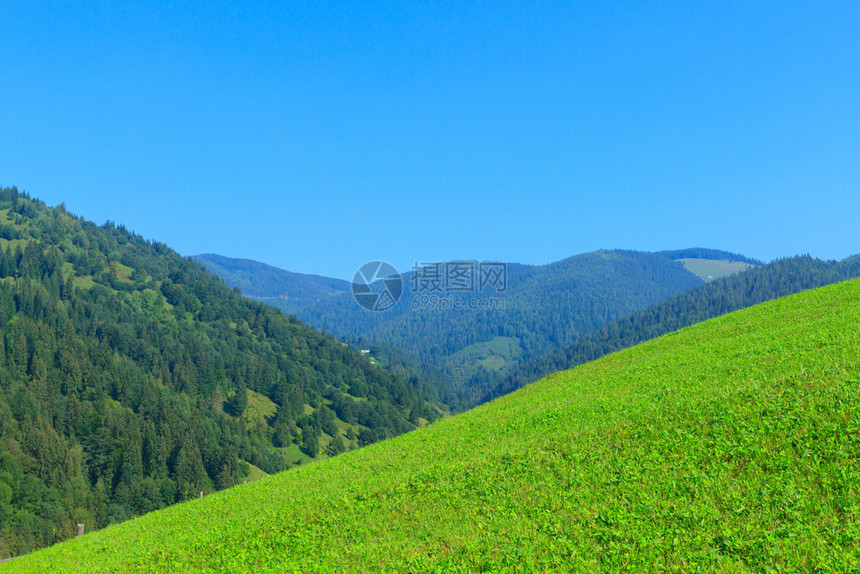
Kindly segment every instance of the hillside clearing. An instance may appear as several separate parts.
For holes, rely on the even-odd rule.
[[[753,266],[745,262],[689,258],[679,259],[687,270],[696,275],[704,281],[710,281],[740,272]]]

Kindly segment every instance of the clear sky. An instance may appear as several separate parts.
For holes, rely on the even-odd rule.
[[[201,3],[0,1],[3,40],[0,58],[0,185],[15,185],[52,205],[64,202],[70,211],[102,224],[108,218],[189,255],[208,252],[263,261],[289,270],[348,278],[365,261],[382,258],[404,271],[415,261],[482,259],[540,264],[600,248],[655,250],[697,246],[727,249],[765,260],[802,253],[837,260],[860,251],[860,2],[809,2],[372,2]],[[292,146],[333,189],[333,193],[284,142]],[[574,141],[572,146],[531,188],[527,187]]]

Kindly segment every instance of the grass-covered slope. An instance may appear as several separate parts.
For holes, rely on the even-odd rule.
[[[788,297],[717,318],[550,377],[479,408],[393,440],[148,515],[5,564],[8,572],[146,571],[364,572],[703,571],[734,572],[756,571],[841,572],[860,568],[860,281],[854,280]]]
[[[713,260],[703,259],[687,258],[685,259],[680,259],[686,269],[700,278],[704,281],[710,281],[741,272],[749,269],[752,265],[742,262],[722,260]]]
[[[719,250],[704,248],[688,248],[686,249],[657,252],[657,254],[681,262],[686,269],[706,282],[744,271],[751,267],[763,265],[761,261],[738,254]]]

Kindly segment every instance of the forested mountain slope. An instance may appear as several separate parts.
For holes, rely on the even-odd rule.
[[[348,281],[314,275],[295,273],[252,260],[230,258],[214,254],[203,254],[191,257],[223,279],[228,286],[239,288],[245,296],[265,302],[282,309],[288,313],[294,313],[301,307],[333,295],[350,291],[351,285]]]
[[[776,260],[768,264],[751,268],[744,272],[725,277],[673,297],[607,325],[578,339],[573,343],[521,364],[510,373],[503,376],[489,376],[484,380],[486,393],[481,402],[506,394],[528,383],[554,372],[567,369],[641,342],[729,312],[808,289],[831,284],[860,276],[860,255],[840,261],[823,261],[806,255]],[[477,390],[481,385],[477,382],[473,385]]]
[[[860,475],[858,413],[860,403],[860,281],[854,280],[776,300],[699,324],[550,377],[479,408],[381,444],[154,513],[5,564],[10,572],[615,572],[853,572],[860,569]]]
[[[88,531],[195,496],[245,481],[251,464],[272,473],[313,457],[331,455],[404,432],[435,418],[434,390],[416,379],[388,373],[339,342],[266,305],[249,301],[206,270],[160,243],[150,242],[110,223],[100,227],[67,213],[63,206],[50,208],[13,188],[0,189],[0,523],[0,557],[14,555],[73,536],[76,523],[84,523]]]

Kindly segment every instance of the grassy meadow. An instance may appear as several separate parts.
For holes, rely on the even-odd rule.
[[[860,570],[860,281],[850,281],[767,303],[700,324],[545,379],[477,409],[378,444],[155,512],[0,565],[0,572],[842,572]]]
[[[686,269],[699,277],[705,281],[709,281],[737,273],[748,269],[751,265],[744,262],[702,259],[692,258],[680,259]]]

